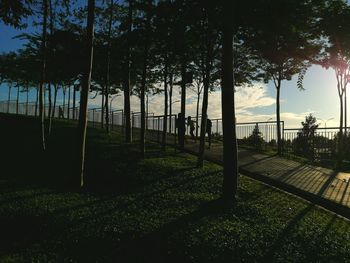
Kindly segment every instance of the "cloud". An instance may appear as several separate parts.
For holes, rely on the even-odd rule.
[[[269,120],[276,120],[276,115],[273,109],[271,114],[255,114],[256,110],[272,106],[275,104],[275,99],[267,94],[267,86],[263,85],[256,86],[240,87],[236,90],[235,97],[237,122],[263,122]],[[285,123],[285,127],[290,127],[297,128],[301,126],[301,123],[309,113],[314,113],[313,109],[308,109],[308,111],[299,113],[289,112],[281,112],[281,118]],[[210,92],[209,96],[208,113],[210,119],[221,118],[221,91]],[[149,106],[149,112],[158,115],[162,115],[164,112],[164,94],[157,94],[159,95],[150,96],[148,104]],[[197,95],[192,91],[187,89],[186,100],[186,115],[196,116],[197,100]],[[181,96],[178,89],[176,88],[173,93],[173,114],[177,114],[180,110],[180,102]],[[140,101],[138,97],[132,95],[131,100],[131,110],[135,112],[140,112]],[[123,109],[123,94],[122,94],[114,99],[113,100],[113,109]],[[101,96],[98,96],[94,99],[90,99],[88,104],[98,107],[101,105]],[[199,107],[199,113],[200,115],[202,106],[200,102]],[[330,121],[327,126],[332,123]]]

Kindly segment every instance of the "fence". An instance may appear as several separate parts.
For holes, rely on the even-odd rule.
[[[288,129],[284,128],[284,123],[282,120],[280,124],[281,129],[282,145],[283,153],[299,156],[315,161],[326,161],[335,160],[340,147],[338,142],[339,132],[339,128],[322,128],[316,129],[314,133],[306,133],[301,131],[301,129]],[[264,122],[258,122],[236,123],[236,134],[238,143],[240,147],[246,147],[258,150],[271,150],[275,151],[277,147],[277,121],[268,121]],[[150,113],[146,116],[145,123],[148,138],[160,141],[163,129],[164,121],[167,121],[167,134],[175,136],[175,144],[177,131],[176,126],[177,115],[173,115],[169,116],[165,119],[163,115],[154,115],[154,113]],[[38,112],[38,108],[35,102],[23,102],[19,103],[15,100],[10,101],[0,101],[0,112],[14,114],[19,114],[33,116],[37,116]],[[124,132],[125,124],[125,116],[123,110],[112,110],[109,115],[110,121],[110,129]],[[52,117],[59,118],[59,106],[62,110],[65,119],[78,120],[79,116],[79,107],[72,108],[65,105],[59,105],[51,108]],[[93,126],[105,125],[105,120],[101,108],[89,108],[87,115],[88,123]],[[212,119],[212,126],[211,131],[213,138],[220,141],[222,138],[222,119]],[[141,127],[141,112],[131,112],[131,125],[134,136],[138,133]],[[345,159],[350,159],[350,130],[348,127],[344,134],[343,146]],[[197,129],[196,134],[200,135],[200,129],[201,117],[198,117]],[[45,116],[48,116],[50,110],[48,105],[44,105]],[[189,128],[187,125],[186,134],[189,135]],[[196,117],[192,117],[192,121],[196,121]]]

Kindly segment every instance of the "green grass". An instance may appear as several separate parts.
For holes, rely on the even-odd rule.
[[[240,178],[238,200],[234,206],[223,205],[219,200],[222,181],[222,167],[206,162],[203,170],[195,168],[196,158],[188,154],[179,154],[173,148],[162,154],[156,144],[147,144],[147,157],[142,161],[136,144],[125,144],[120,134],[114,133],[107,135],[99,129],[88,129],[87,164],[87,187],[83,192],[72,187],[79,179],[74,173],[74,161],[75,123],[55,121],[48,151],[44,154],[40,150],[40,140],[37,119],[0,115],[2,145],[1,150],[2,169],[0,177],[0,262],[118,262],[132,262],[137,260],[145,262],[223,261],[268,262],[350,262],[350,239],[349,222],[311,204],[245,177]]]

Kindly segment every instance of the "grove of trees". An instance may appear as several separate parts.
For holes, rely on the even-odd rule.
[[[300,79],[296,88],[303,89],[302,80],[308,67],[315,63],[335,70],[340,106],[339,148],[342,149],[342,142],[347,129],[347,85],[350,80],[350,31],[348,27],[350,20],[350,8],[345,0],[265,0],[247,1],[175,0],[111,0],[105,1],[91,0],[76,2],[72,0],[59,1],[53,0],[0,0],[0,19],[4,24],[18,28],[26,28],[28,16],[35,21],[36,33],[20,35],[27,42],[21,50],[0,54],[0,81],[7,84],[9,97],[14,86],[27,92],[32,89],[37,90],[38,112],[40,120],[43,150],[51,146],[46,143],[50,135],[51,119],[54,115],[58,91],[70,94],[73,88],[73,108],[77,106],[76,93],[80,93],[80,111],[77,137],[77,154],[80,160],[77,171],[80,177],[80,186],[84,184],[84,160],[88,102],[89,92],[103,95],[101,124],[109,132],[110,113],[109,104],[112,95],[123,93],[124,97],[123,105],[125,129],[125,140],[130,143],[136,137],[132,135],[130,97],[135,94],[140,100],[141,122],[140,149],[145,156],[145,135],[147,112],[145,100],[149,95],[163,93],[164,99],[162,150],[166,149],[167,134],[169,129],[167,120],[172,113],[172,95],[175,89],[181,93],[181,110],[178,121],[180,149],[184,150],[186,105],[186,93],[195,88],[198,97],[196,125],[200,125],[198,166],[203,166],[206,123],[208,114],[209,92],[214,89],[221,89],[222,99],[221,105],[223,128],[223,157],[224,169],[223,196],[228,199],[234,198],[238,182],[238,164],[235,116],[235,86],[250,85],[258,81],[272,81],[276,89],[277,152],[281,154],[283,145],[281,134],[280,99],[283,83],[298,74]],[[49,113],[46,117],[43,108],[46,93],[48,98]],[[202,110],[198,108],[201,99]],[[69,108],[71,98],[67,98]],[[199,124],[199,110],[201,115]]]

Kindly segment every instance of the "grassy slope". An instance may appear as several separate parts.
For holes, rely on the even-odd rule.
[[[153,261],[163,258],[174,261],[187,260],[205,261],[234,259],[238,261],[339,262],[350,261],[350,223],[308,203],[244,177],[240,178],[239,198],[235,207],[224,206],[217,200],[220,194],[222,179],[221,167],[207,162],[203,171],[195,168],[196,161],[193,156],[169,150],[166,154],[161,154],[157,146],[152,144],[148,145],[149,151],[145,160],[141,160],[136,145],[126,145],[119,134],[106,135],[97,129],[88,129],[88,189],[82,193],[69,187],[76,181],[71,171],[74,160],[74,125],[63,122],[55,122],[49,151],[42,156],[40,152],[37,125],[33,119],[7,117],[0,114],[1,129],[0,133],[2,144],[1,149],[2,171],[0,177],[0,262],[40,262],[56,261],[103,262],[115,262],[118,257],[130,261],[138,259]],[[38,159],[43,159],[45,163],[40,170]]]

